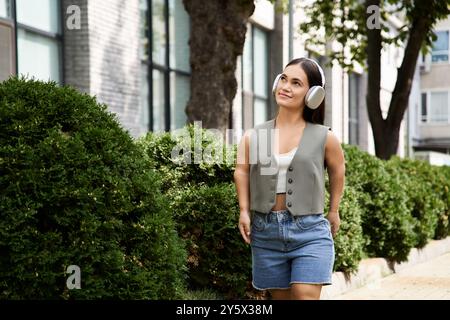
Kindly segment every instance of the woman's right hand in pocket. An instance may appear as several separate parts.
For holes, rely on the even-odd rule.
[[[239,229],[242,236],[244,240],[247,244],[250,244],[251,240],[250,241],[251,225],[250,212],[248,211],[242,211],[240,212],[239,225]]]

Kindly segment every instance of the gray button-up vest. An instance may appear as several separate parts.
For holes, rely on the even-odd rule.
[[[296,152],[286,174],[286,207],[293,216],[324,213],[325,190],[324,181],[324,167],[325,145],[329,128],[325,126],[307,122]],[[249,156],[250,168],[250,210],[259,212],[268,213],[275,204],[278,171],[274,156],[273,143],[275,136],[274,119],[254,127],[250,139],[250,152]]]

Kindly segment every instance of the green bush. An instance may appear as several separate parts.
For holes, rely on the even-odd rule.
[[[180,297],[184,288],[185,251],[177,235],[173,221],[160,194],[159,176],[149,168],[149,163],[128,133],[121,128],[116,118],[106,111],[107,106],[98,104],[95,99],[67,87],[60,88],[54,83],[44,83],[37,81],[12,78],[0,85],[0,299],[99,299],[110,298],[133,299],[167,299]],[[81,269],[81,290],[67,290],[66,285],[68,265],[78,265]]]
[[[357,199],[362,210],[362,226],[365,239],[365,252],[371,257],[384,257],[396,262],[406,261],[411,248],[416,244],[416,237],[414,232],[416,225],[416,221],[411,214],[411,208],[406,188],[400,176],[394,172],[389,173],[386,169],[383,161],[362,151],[355,147],[344,145],[346,164],[346,182],[358,191],[366,195]]]
[[[444,206],[443,211],[439,214],[436,228],[435,233],[435,239],[441,239],[445,238],[450,235],[450,222],[449,224],[450,216],[450,166],[444,166],[442,167],[432,167],[433,182],[434,188],[433,188],[442,201]]]
[[[153,164],[154,168],[163,173],[165,190],[188,184],[205,184],[211,186],[220,183],[227,183],[233,180],[236,150],[236,146],[228,147],[218,133],[214,134],[208,130],[202,129],[197,126],[190,125],[171,133],[150,133],[145,137],[141,138],[138,142]]]
[[[186,242],[189,254],[188,260],[190,283],[194,289],[207,288],[213,289],[228,298],[240,298],[244,296],[246,291],[250,286],[251,274],[251,254],[249,246],[245,244],[237,227],[239,216],[239,210],[234,183],[223,183],[212,186],[200,185],[174,191],[171,195],[173,212],[178,223],[179,233]]]
[[[386,167],[392,175],[399,174],[402,183],[406,188],[409,203],[412,208],[411,214],[416,220],[414,231],[416,238],[415,247],[421,248],[425,246],[429,240],[434,238],[439,216],[445,209],[444,203],[438,192],[442,187],[438,186],[436,182],[438,171],[433,170],[432,166],[422,161],[415,161],[407,159],[401,159],[398,157],[393,157],[386,163]]]
[[[361,223],[361,214],[362,210],[358,204],[358,199],[362,196],[351,186],[345,186],[344,193],[339,208],[341,221],[340,230],[334,239],[335,247],[335,259],[334,270],[349,273],[356,271],[359,263],[361,259],[364,245]],[[327,203],[329,203],[329,195],[327,191]]]
[[[228,298],[241,298],[255,293],[251,290],[251,251],[241,238],[237,225],[239,217],[239,208],[233,178],[236,147],[228,147],[222,144],[221,138],[205,130],[194,131],[195,127],[191,125],[178,132],[178,136],[167,133],[151,133],[138,141],[154,166],[164,177],[164,190],[167,194],[177,223],[179,234],[186,242],[188,253],[189,282],[191,289],[196,290],[211,289]],[[196,143],[204,148],[223,151],[223,162],[219,157],[215,161],[194,163],[194,149],[195,137],[199,137]],[[172,158],[171,153],[177,147],[184,147],[184,155],[179,156],[184,160],[187,156],[187,161],[178,162]]]

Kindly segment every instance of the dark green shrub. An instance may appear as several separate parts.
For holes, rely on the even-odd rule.
[[[445,166],[441,167],[432,167],[432,172],[434,179],[432,180],[434,185],[434,189],[439,196],[442,201],[444,206],[443,211],[439,214],[436,228],[435,233],[435,239],[441,239],[445,238],[450,235],[450,222],[449,224],[450,216],[450,166]]]
[[[178,223],[179,233],[186,242],[189,254],[188,260],[190,283],[194,289],[205,288],[213,289],[221,293],[228,298],[239,298],[243,297],[251,279],[251,256],[250,247],[244,243],[237,227],[237,223],[239,219],[239,210],[234,183],[224,183],[211,186],[202,185],[174,191],[171,195],[173,212]]]
[[[56,84],[12,78],[0,85],[0,299],[93,299],[102,298],[141,299],[180,298],[183,289],[185,253],[171,217],[159,192],[158,176],[151,170],[143,154],[126,131],[121,128],[116,118],[107,112],[105,105],[99,105],[94,98],[79,93],[68,87],[58,88]],[[66,267],[77,264],[81,269],[81,290],[67,290],[66,285]]]
[[[227,147],[219,133],[213,134],[209,131],[205,130],[193,125],[190,125],[171,133],[149,133],[146,137],[142,138],[138,142],[151,160],[155,169],[161,172],[164,177],[164,182],[165,190],[187,184],[202,184],[213,185],[217,183],[226,183],[232,181],[233,177],[235,161],[236,147]]]
[[[189,270],[189,283],[192,289],[201,290],[205,288],[212,289],[229,298],[239,298],[244,296],[251,283],[251,255],[249,247],[242,241],[237,225],[239,217],[239,209],[233,182],[234,166],[236,147],[228,147],[223,144],[220,136],[191,125],[174,133],[150,133],[138,142],[152,163],[154,168],[163,176],[164,191],[168,196],[178,227],[179,235],[185,240],[189,255],[187,262]],[[195,158],[203,160],[205,155],[209,154],[208,149],[217,151],[218,158],[213,161],[195,161]],[[200,152],[195,155],[195,144],[199,150],[208,150],[204,153]]]
[[[362,226],[365,239],[365,251],[369,256],[378,257],[384,257],[397,262],[405,261],[411,249],[416,243],[414,230],[416,222],[412,215],[406,188],[397,174],[387,172],[384,161],[361,151],[357,147],[344,145],[346,164],[346,180],[349,185],[354,186],[356,190],[366,195],[359,198],[359,204],[362,209]]]
[[[409,200],[408,201],[412,208],[411,214],[417,220],[414,229],[416,240],[415,247],[421,248],[425,246],[429,240],[434,238],[439,216],[445,209],[444,203],[439,192],[442,186],[438,186],[436,182],[438,171],[433,170],[432,166],[422,161],[415,161],[407,159],[401,159],[398,157],[393,157],[386,163],[386,167],[391,174],[400,176],[401,182],[406,188],[407,195]]]
[[[361,214],[362,210],[358,204],[358,200],[362,195],[351,186],[346,186],[344,192],[339,209],[341,221],[340,230],[334,239],[335,245],[335,259],[334,270],[349,273],[356,271],[359,263],[361,259],[364,245],[364,241],[361,224]],[[329,196],[327,191],[327,206],[329,206]]]

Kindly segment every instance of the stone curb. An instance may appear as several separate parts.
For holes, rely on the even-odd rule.
[[[321,299],[327,300],[350,291],[379,280],[384,277],[400,271],[404,269],[440,256],[450,251],[450,236],[445,239],[439,240],[431,240],[424,248],[420,249],[413,248],[408,256],[408,261],[398,264],[396,263],[392,266],[385,258],[375,258],[365,259],[360,262],[357,273],[353,274],[348,277],[347,278],[343,272],[335,272],[332,276],[332,285],[328,286],[324,286],[322,290]]]

